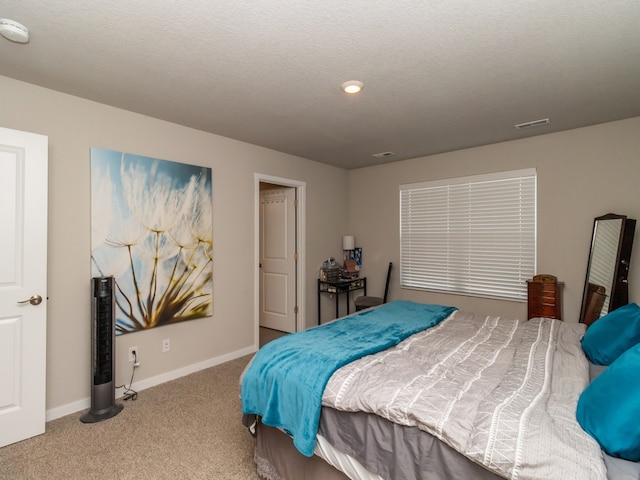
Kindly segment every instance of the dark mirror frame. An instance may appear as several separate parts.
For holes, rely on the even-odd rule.
[[[636,220],[625,216],[610,213],[594,219],[591,244],[587,266],[580,317],[580,322],[589,325],[605,314],[628,303],[628,276],[631,253],[636,224]],[[590,276],[594,251],[596,247],[596,234],[599,223],[608,220],[621,220],[621,225],[618,240],[616,259],[611,266],[613,272],[611,289],[607,292],[607,287],[590,283]],[[608,308],[606,308],[605,296],[609,296]]]

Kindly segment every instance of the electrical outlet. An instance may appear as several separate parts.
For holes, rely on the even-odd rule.
[[[170,339],[164,339],[162,342],[162,352],[169,352],[170,350]]]
[[[138,347],[136,346],[132,346],[134,347],[129,347],[129,354],[128,356],[129,362],[135,362],[137,359],[139,362],[139,358]]]

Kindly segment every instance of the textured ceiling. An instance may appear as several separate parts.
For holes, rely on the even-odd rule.
[[[217,134],[345,168],[354,168],[568,129],[640,115],[640,2],[636,0],[501,0],[413,0],[235,1],[103,0],[0,0],[0,17],[18,21],[30,28],[31,42],[23,46],[0,38],[0,75],[24,81]],[[358,96],[348,96],[339,89],[342,82],[353,79],[364,81],[365,88]],[[550,125],[517,131],[513,124],[550,117]],[[396,154],[379,160],[371,155],[388,150]]]

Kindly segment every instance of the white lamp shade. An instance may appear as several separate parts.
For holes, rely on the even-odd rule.
[[[342,242],[343,244],[343,250],[353,250],[355,247],[355,237],[352,235],[345,235]]]

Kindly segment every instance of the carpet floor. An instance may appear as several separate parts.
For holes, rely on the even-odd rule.
[[[210,479],[249,480],[258,479],[253,460],[254,440],[241,423],[241,406],[239,396],[239,377],[251,356],[246,356],[139,392],[137,400],[119,401],[125,407],[116,417],[93,424],[83,424],[79,419],[83,411],[48,422],[45,434],[0,449],[0,479],[12,480],[35,479],[94,479],[98,480],[155,479]]]

